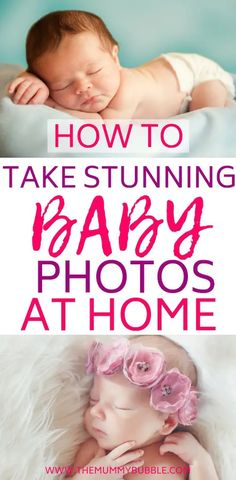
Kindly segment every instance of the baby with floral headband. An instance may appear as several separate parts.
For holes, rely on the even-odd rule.
[[[190,432],[176,431],[177,427],[192,425],[197,416],[198,396],[196,385],[196,370],[186,351],[181,347],[165,337],[155,336],[129,340],[122,338],[109,344],[93,342],[88,352],[86,367],[87,373],[93,375],[93,384],[90,392],[89,405],[85,413],[84,420],[85,427],[91,438],[81,445],[75,461],[74,469],[79,472],[73,476],[73,480],[97,480],[103,478],[109,480],[143,480],[147,479],[170,480],[219,480],[212,460],[208,453]]]

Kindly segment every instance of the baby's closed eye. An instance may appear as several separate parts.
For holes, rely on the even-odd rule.
[[[114,405],[114,406],[117,410],[126,411],[132,411],[133,409],[132,407],[124,406]]]
[[[55,88],[55,87],[52,88],[51,86],[50,89],[52,91],[58,92],[56,91],[62,91],[69,87],[71,84],[72,83],[69,83],[65,85],[60,87]]]
[[[99,68],[93,71],[88,72],[88,75],[93,75],[98,73],[102,71],[103,67],[102,67],[100,68]]]
[[[132,411],[134,407],[130,406],[117,404],[113,403],[115,404],[110,404],[110,408],[111,407],[117,410],[124,411]],[[89,403],[90,407],[92,407],[96,405],[99,401],[99,399],[98,398],[90,397],[89,399]]]

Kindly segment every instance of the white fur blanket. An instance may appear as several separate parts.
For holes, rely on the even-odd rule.
[[[1,337],[0,358],[0,422],[1,426],[0,447],[0,479],[5,480],[44,480],[58,478],[57,474],[47,475],[44,466],[68,465],[72,462],[78,446],[86,437],[82,423],[83,412],[86,404],[89,387],[88,380],[84,375],[84,357],[87,344],[91,341],[90,337],[39,336],[35,337],[12,336],[10,337]],[[172,338],[188,350],[198,366],[202,398],[199,420],[194,430],[200,440],[212,455],[222,480],[232,480],[236,467],[236,384],[235,380],[236,348],[235,337],[225,336],[182,336]]]

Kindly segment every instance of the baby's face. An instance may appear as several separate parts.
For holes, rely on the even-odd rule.
[[[112,52],[105,49],[98,36],[90,32],[83,32],[83,33],[71,35],[65,35],[55,51],[45,53],[35,61],[34,68],[35,73],[48,85],[50,92],[50,96],[60,105],[65,108],[94,113],[105,109],[118,90],[120,83],[120,68],[117,53],[117,47],[114,46]]]
[[[132,384],[121,374],[110,376],[95,376],[93,386],[90,393],[90,404],[85,414],[85,427],[89,434],[96,439],[99,445],[106,450],[110,450],[127,441],[136,440],[136,446],[141,446],[158,441],[161,437],[160,430],[164,422],[165,415],[156,411],[149,405],[150,395],[150,391],[140,388]]]

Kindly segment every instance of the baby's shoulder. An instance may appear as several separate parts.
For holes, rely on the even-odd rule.
[[[85,466],[96,454],[98,450],[98,445],[97,441],[93,438],[88,438],[87,440],[80,444],[78,451],[76,455],[74,466]]]
[[[80,448],[88,449],[93,450],[95,450],[95,452],[98,448],[98,444],[96,440],[97,439],[95,439],[91,437],[88,438],[88,439],[83,442],[80,446]]]
[[[162,467],[163,473],[168,473],[163,471],[166,469],[163,467],[173,467],[172,470],[176,470],[177,466],[179,471],[180,471],[180,466],[184,471],[188,467],[184,461],[181,458],[174,454],[169,452],[163,455],[161,455],[159,451],[160,445],[160,443],[154,443],[146,447],[144,447],[145,462],[149,465],[154,465]],[[178,475],[178,479],[181,480],[179,479],[185,478]],[[174,475],[172,478],[175,479]]]
[[[138,96],[137,82],[134,81],[134,78],[131,69],[122,68],[121,71],[120,81],[120,85],[118,90],[115,96],[113,97],[112,102],[114,104],[118,103],[116,104],[122,105],[126,107],[131,102],[135,101]]]

